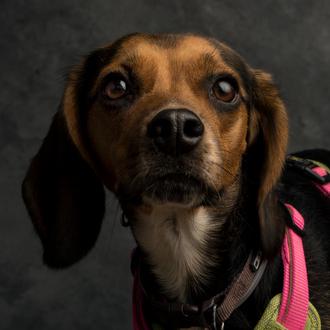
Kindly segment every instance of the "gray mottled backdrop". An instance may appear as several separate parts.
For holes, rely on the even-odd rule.
[[[120,227],[118,219],[120,212],[117,204],[109,193],[107,215],[98,241],[92,252],[81,262],[66,270],[56,271],[47,269],[41,262],[41,245],[34,232],[23,205],[20,194],[20,184],[29,162],[40,145],[61,97],[64,73],[83,54],[124,34],[137,31],[152,32],[196,32],[216,37],[225,41],[238,51],[254,66],[271,72],[279,86],[287,105],[291,121],[290,138],[290,150],[317,146],[329,147],[330,59],[330,1],[300,1],[192,0],[187,1],[169,0],[165,1],[103,0],[86,1],[70,0],[47,1],[39,0],[1,0],[0,13],[0,208],[0,329],[108,329],[130,329],[131,320],[130,301],[131,280],[129,270],[130,251],[134,245],[129,233]]]

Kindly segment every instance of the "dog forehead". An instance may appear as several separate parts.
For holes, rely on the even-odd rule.
[[[140,54],[146,54],[148,57],[150,54],[163,54],[169,52],[175,53],[182,56],[186,55],[197,56],[207,52],[211,52],[215,50],[215,40],[209,39],[205,37],[195,35],[183,34],[136,34],[122,39],[121,48],[125,53],[130,52],[136,52]]]
[[[139,68],[151,64],[155,64],[159,67],[170,61],[183,64],[202,64],[212,60],[214,65],[218,65],[227,66],[225,61],[222,57],[222,53],[226,53],[226,48],[220,43],[215,40],[195,35],[172,35],[162,34],[158,35],[136,34],[137,35],[128,36],[118,40],[114,43],[107,47],[108,52],[112,54],[105,63],[102,72],[105,72],[114,66],[128,63]]]
[[[196,58],[196,59],[205,54],[209,54],[214,53],[215,56],[218,52],[214,45],[211,41],[206,38],[198,36],[192,35],[180,35],[169,37],[158,35],[156,35],[151,38],[145,38],[141,40],[136,45],[136,50],[141,54],[145,54],[148,56],[150,51],[159,56],[160,55],[166,56],[170,55],[183,60]]]

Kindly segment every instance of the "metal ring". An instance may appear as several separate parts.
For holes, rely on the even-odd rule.
[[[130,226],[129,221],[125,215],[123,211],[122,213],[121,220],[121,225],[124,227],[128,227]]]
[[[181,304],[181,312],[183,316],[188,318],[190,316],[187,314],[185,314],[184,310],[184,306],[185,305]]]
[[[217,306],[218,305],[214,304],[213,309],[213,326],[214,330],[217,330],[217,322],[216,318]]]

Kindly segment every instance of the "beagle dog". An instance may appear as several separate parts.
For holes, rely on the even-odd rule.
[[[281,248],[287,225],[288,214],[283,207],[283,202],[292,202],[305,217],[305,226],[303,239],[306,258],[311,301],[319,312],[324,329],[330,329],[330,200],[322,196],[310,180],[287,165],[286,156],[288,133],[288,120],[285,107],[269,74],[252,68],[232,49],[214,39],[193,35],[164,35],[132,34],[94,51],[84,58],[69,74],[60,109],[55,115],[49,131],[39,151],[32,161],[23,184],[23,197],[35,228],[42,241],[45,264],[57,268],[69,266],[84,257],[93,246],[99,233],[105,210],[105,195],[104,186],[116,195],[139,248],[139,271],[145,290],[169,302],[197,304],[225,290],[241,270],[251,251],[260,251],[267,265],[260,281],[244,304],[235,309],[224,325],[226,329],[251,329],[256,325],[271,298],[282,290],[282,277]],[[147,306],[145,312],[154,323],[160,323],[164,329],[195,327],[201,325],[173,323],[171,317],[163,318]],[[330,152],[315,149],[298,154],[330,164]]]

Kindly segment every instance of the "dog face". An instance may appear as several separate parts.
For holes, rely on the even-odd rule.
[[[269,76],[262,72],[251,69],[233,50],[215,40],[189,35],[151,35],[137,34],[125,37],[108,46],[95,51],[70,73],[63,99],[63,104],[40,151],[33,161],[23,186],[23,195],[33,220],[44,244],[46,262],[55,266],[68,265],[86,253],[95,241],[103,215],[104,201],[102,182],[117,195],[123,207],[128,210],[137,205],[146,208],[161,204],[174,204],[189,209],[208,203],[230,191],[240,192],[240,185],[245,157],[255,162],[250,178],[256,181],[256,206],[259,210],[261,234],[265,243],[276,227],[266,216],[263,206],[280,174],[285,155],[287,135],[287,120],[283,104]]]
[[[226,48],[217,43],[193,36],[163,38],[150,38],[136,36],[123,41],[110,62],[106,63],[95,79],[90,95],[93,100],[88,113],[87,124],[88,139],[93,147],[101,171],[107,185],[111,190],[124,196],[141,197],[152,202],[169,202],[194,204],[202,201],[206,191],[222,191],[237,178],[240,161],[245,150],[248,127],[248,106],[249,98],[246,88],[247,84],[237,70],[225,62]]]

